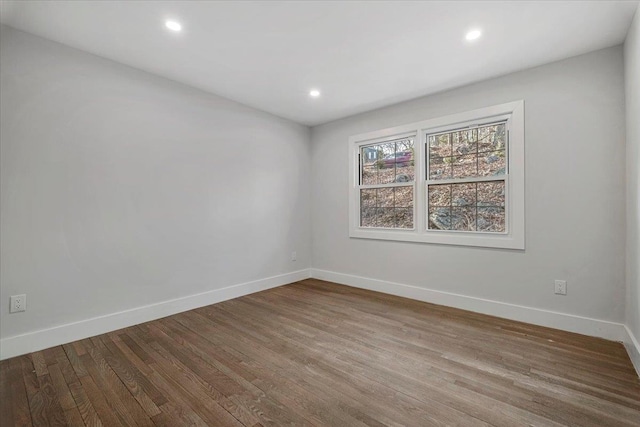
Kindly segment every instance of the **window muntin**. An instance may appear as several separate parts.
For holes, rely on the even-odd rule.
[[[507,121],[502,120],[471,127],[460,127],[442,132],[426,134],[427,172],[427,229],[431,231],[460,231],[482,233],[507,233],[506,186],[508,158]]]
[[[369,228],[398,229],[414,229],[414,200],[415,162],[414,149],[415,137],[413,136],[359,146],[359,195],[360,227]]]

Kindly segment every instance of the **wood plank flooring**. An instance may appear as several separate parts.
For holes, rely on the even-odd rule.
[[[0,426],[106,426],[266,426],[270,425],[367,426],[399,425],[412,426],[640,426],[640,383],[622,344],[309,279],[293,284],[0,362]]]

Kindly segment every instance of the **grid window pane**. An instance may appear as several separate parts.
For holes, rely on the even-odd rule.
[[[385,143],[363,146],[360,151],[361,185],[368,185],[387,184],[397,182],[413,182],[415,178],[414,138],[412,137]]]
[[[451,179],[452,169],[453,157],[431,157],[429,169],[430,173],[430,178],[428,179],[434,180],[447,179]]]
[[[360,222],[362,227],[375,227],[376,214],[377,208],[373,208],[369,207],[366,208],[362,207],[361,210],[361,215]]]
[[[405,208],[403,209],[399,207],[396,211],[396,222],[395,224],[396,228],[410,229],[413,228],[413,209]]]
[[[374,166],[366,166],[362,168],[362,185],[374,185],[378,183],[377,181],[378,177],[377,172],[377,168]]]
[[[464,207],[469,206],[476,206],[476,183],[470,183],[468,184],[455,184],[451,185],[452,189],[452,201],[451,205],[454,206]]]
[[[376,190],[374,189],[364,189],[366,190],[361,190],[361,204],[362,208],[365,208],[376,207]]]
[[[453,207],[451,211],[451,230],[466,231],[476,231],[476,211],[475,207]]]
[[[506,128],[505,123],[499,123],[482,126],[476,128],[459,130],[443,134],[429,135],[427,147],[429,155],[428,180],[455,179],[483,176],[498,176],[506,174],[507,157],[506,146]]]
[[[428,185],[428,228],[434,230],[480,231],[485,232],[504,232],[506,219],[505,214],[505,180],[487,182]]]
[[[360,148],[360,184],[375,186],[398,183],[410,183],[415,181],[414,137],[408,137],[386,142],[364,146]],[[360,208],[361,214],[360,223],[362,227],[397,228],[413,228],[413,186],[400,186],[396,187],[387,186],[380,188],[360,189]]]
[[[429,157],[448,157],[452,156],[452,149],[451,134],[443,134],[439,135],[429,136]]]
[[[506,220],[505,213],[505,179],[486,182],[468,182],[468,178],[493,177],[501,177],[507,174],[508,159],[507,154],[506,124],[501,122],[471,128],[461,129],[441,134],[427,135],[428,164],[427,176],[429,181],[452,180],[454,183],[428,185],[427,200],[428,229],[443,230],[497,232],[504,232]]]
[[[452,174],[453,178],[458,178],[473,177],[478,176],[477,159],[477,154],[469,154],[467,155],[459,156],[455,157],[452,163],[453,167],[453,172]]]
[[[391,187],[368,189],[364,189],[360,190],[361,213],[360,224],[363,227],[396,228],[413,228],[413,186],[405,186],[403,187]]]
[[[394,188],[376,188],[377,194],[377,199],[376,197],[378,207],[394,207]]]
[[[466,130],[452,133],[452,155],[463,155],[477,152],[477,140],[478,132],[476,128],[471,130]]]
[[[505,232],[505,213],[504,208],[498,207],[478,207],[477,216],[478,231],[489,232]]]
[[[482,182],[477,184],[478,194],[478,200],[477,205],[481,207],[488,207],[490,206],[505,207],[505,181],[492,181],[490,182]]]
[[[451,230],[451,207],[429,207],[428,222],[428,228],[438,230]]]
[[[451,185],[431,185],[428,192],[429,206],[447,206],[445,207],[451,206]]]
[[[399,187],[395,188],[395,207],[402,207],[413,208],[413,186],[409,187]]]
[[[506,145],[506,134],[505,123],[479,127],[478,130],[478,152],[488,152],[498,150],[504,150]]]
[[[478,176],[493,176],[504,175],[506,172],[506,155],[505,150],[498,150],[485,153],[480,153],[478,157]]]

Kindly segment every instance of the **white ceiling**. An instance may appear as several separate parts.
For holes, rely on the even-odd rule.
[[[314,125],[417,97],[621,43],[625,36],[637,7],[637,1],[544,1],[402,2],[398,1],[356,2],[321,1],[314,2],[96,1],[2,1],[2,23],[214,93],[307,125]],[[477,27],[483,29],[483,36],[473,44],[463,38],[468,30]],[[164,21],[170,18],[182,23],[183,31],[178,34],[166,30]],[[307,95],[311,88],[321,89],[322,96],[314,100]]]

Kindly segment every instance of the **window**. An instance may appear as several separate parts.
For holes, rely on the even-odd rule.
[[[350,201],[350,237],[518,249],[524,249],[524,101],[515,102],[350,137],[351,170]]]
[[[427,177],[428,229],[487,232],[506,232],[505,197],[508,157],[506,146],[506,120],[474,127],[457,127],[452,130],[426,135],[427,145],[425,149],[427,153]]]
[[[360,183],[360,225],[364,227],[413,229],[413,208],[415,169],[414,154],[414,142],[415,138],[411,136],[381,143],[364,145],[360,147],[360,156],[361,162],[359,179]]]

